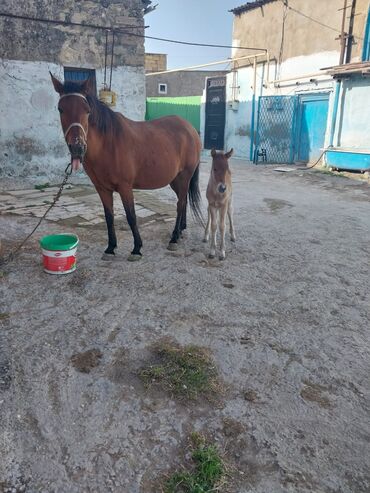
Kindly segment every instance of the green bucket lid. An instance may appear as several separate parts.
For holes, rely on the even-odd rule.
[[[48,250],[55,251],[59,250],[64,251],[69,250],[75,248],[78,244],[79,240],[76,235],[68,234],[61,234],[57,235],[51,235],[45,236],[40,240],[40,244],[43,249]]]

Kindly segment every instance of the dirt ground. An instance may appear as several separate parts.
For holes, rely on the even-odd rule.
[[[165,250],[173,222],[155,222],[143,228],[144,256],[141,262],[130,263],[125,260],[133,242],[128,231],[118,230],[120,259],[107,263],[100,259],[106,244],[106,232],[100,227],[70,227],[80,238],[77,272],[64,276],[49,276],[41,270],[38,240],[43,234],[66,231],[59,224],[46,221],[16,260],[2,269],[0,284],[0,491],[44,493],[160,493],[161,478],[187,459],[186,442],[192,430],[204,433],[217,443],[229,467],[229,492],[234,493],[370,493],[370,292],[369,269],[370,235],[370,189],[368,183],[311,171],[276,172],[272,166],[249,166],[235,159],[233,169],[236,245],[227,240],[227,259],[222,262],[208,259],[201,227],[191,222],[178,253]],[[179,402],[164,393],[145,389],[137,376],[137,370],[151,358],[151,345],[168,336],[181,345],[191,344],[209,348],[227,391],[216,406],[202,399],[196,402]],[[33,226],[37,219],[7,214],[0,215],[0,234],[6,249],[15,245]],[[154,191],[155,197],[174,204],[171,190]],[[202,163],[202,186],[205,190],[210,162]]]

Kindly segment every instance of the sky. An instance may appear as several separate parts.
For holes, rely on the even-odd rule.
[[[146,30],[147,35],[185,41],[213,44],[232,45],[232,34],[233,14],[229,10],[246,2],[246,0],[153,0],[152,5],[158,4],[157,9],[145,16],[145,25],[149,26]],[[168,69],[184,67],[226,59],[232,55],[230,49],[187,46],[146,39],[145,43],[146,53],[164,53],[168,55],[167,60]],[[225,66],[209,67],[215,70],[224,68]]]

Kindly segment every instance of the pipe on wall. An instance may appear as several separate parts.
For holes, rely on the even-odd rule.
[[[333,109],[331,123],[330,139],[329,143],[329,147],[333,147],[336,125],[339,103],[339,99],[341,84],[341,80],[337,80],[335,91]]]
[[[257,61],[255,57],[254,59],[253,70],[254,70],[253,87],[252,104],[251,125],[251,134],[250,141],[251,139],[250,148],[250,161],[253,161],[254,145],[254,137],[255,115],[255,111],[256,89],[257,67]]]

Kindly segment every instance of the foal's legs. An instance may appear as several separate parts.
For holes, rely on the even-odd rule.
[[[235,232],[233,220],[233,209],[232,198],[230,198],[228,206],[228,215],[230,230],[230,238],[232,242],[235,242],[236,241],[236,237]]]
[[[118,189],[125,211],[127,220],[132,232],[134,240],[134,248],[127,260],[131,261],[140,260],[142,256],[141,251],[142,245],[142,241],[138,229],[136,220],[136,216],[134,204],[134,198],[132,188],[128,186],[121,186],[119,190]]]
[[[116,237],[114,225],[113,197],[113,192],[98,188],[97,187],[97,191],[103,204],[108,233],[108,246],[104,253],[110,255],[114,255],[114,251],[117,246],[117,242]]]
[[[209,239],[209,234],[211,221],[210,206],[208,206],[208,214],[207,225],[206,225],[204,237],[203,242],[207,243]]]
[[[219,211],[220,217],[220,233],[221,239],[220,250],[220,254],[219,258],[220,260],[224,260],[226,255],[225,254],[225,226],[226,216],[228,209],[228,203],[227,203],[221,207]]]
[[[216,243],[217,223],[217,210],[215,207],[211,206],[209,208],[211,220],[211,242],[210,249],[209,258],[214,258],[216,253]]]

